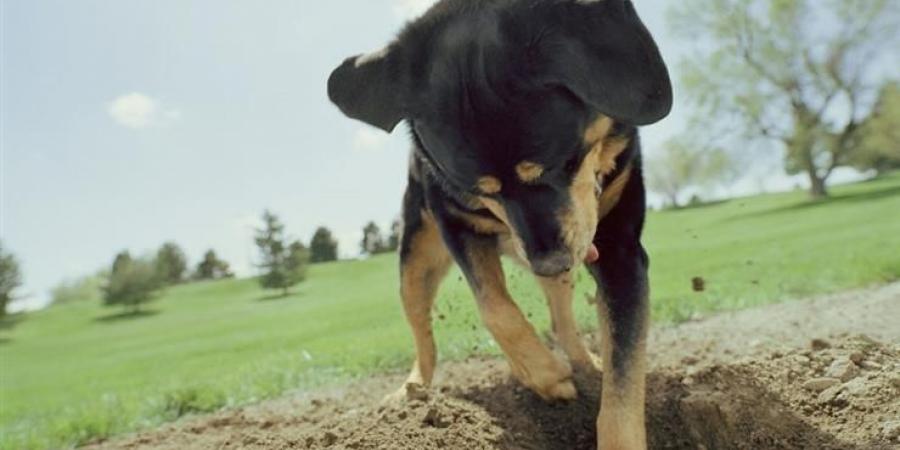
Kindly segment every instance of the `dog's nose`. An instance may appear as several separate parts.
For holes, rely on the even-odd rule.
[[[544,277],[552,277],[571,270],[573,265],[573,257],[568,251],[558,250],[541,255],[539,255],[530,259],[532,270],[536,275]]]

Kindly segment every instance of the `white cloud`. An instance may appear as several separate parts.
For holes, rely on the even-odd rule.
[[[117,123],[128,128],[141,129],[159,123],[162,119],[171,121],[178,120],[181,116],[180,110],[172,109],[164,109],[159,101],[139,92],[135,92],[119,96],[109,103],[108,108],[108,112],[111,118]]]
[[[364,127],[359,127],[354,134],[352,142],[352,146],[355,150],[364,151],[370,151],[379,150],[385,148],[389,140],[389,135],[385,132],[376,128],[366,126]]]
[[[435,0],[393,0],[393,9],[395,14],[399,17],[406,20],[416,18],[422,14],[437,1]]]

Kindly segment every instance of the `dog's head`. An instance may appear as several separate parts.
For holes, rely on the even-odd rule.
[[[586,252],[597,223],[596,175],[599,170],[596,139],[602,139],[614,122],[636,125],[650,124],[667,116],[673,98],[668,72],[654,42],[628,0],[443,0],[410,26],[392,43],[380,52],[348,58],[329,78],[329,96],[345,114],[390,132],[402,120],[406,119],[436,173],[450,189],[471,194],[512,229],[535,273],[548,277],[566,271]]]

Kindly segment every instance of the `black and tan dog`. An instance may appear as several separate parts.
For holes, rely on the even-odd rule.
[[[575,398],[571,367],[545,347],[507,292],[500,256],[509,255],[534,271],[549,301],[554,333],[572,364],[589,366],[594,362],[578,334],[572,311],[573,267],[584,260],[597,283],[602,336],[603,391],[598,426],[598,443],[601,450],[646,448],[644,419],[645,341],[648,307],[647,256],[640,242],[645,206],[637,126],[657,122],[670,112],[672,97],[668,72],[654,42],[628,0],[442,0],[405,30],[381,52],[349,58],[330,75],[329,96],[345,114],[391,132],[402,119],[408,122],[414,143],[403,209],[404,228],[401,249],[402,301],[415,338],[417,357],[406,387],[430,385],[436,360],[430,313],[438,286],[453,261],[461,267],[475,295],[484,322],[508,358],[514,376],[546,400]]]

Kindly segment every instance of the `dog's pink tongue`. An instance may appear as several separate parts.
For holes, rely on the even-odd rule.
[[[595,244],[591,244],[585,257],[585,263],[589,264],[595,262],[599,259],[599,252]]]

